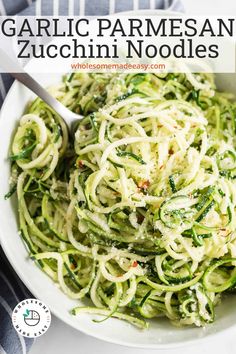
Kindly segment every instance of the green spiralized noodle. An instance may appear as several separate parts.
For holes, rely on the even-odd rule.
[[[87,74],[76,73],[65,77],[60,84],[49,89],[52,94],[71,110],[85,116],[79,123],[74,139],[68,139],[68,132],[61,118],[39,99],[35,100],[21,119],[12,143],[12,174],[11,183],[13,190],[8,193],[7,198],[17,189],[21,235],[27,245],[31,257],[61,288],[63,292],[73,299],[89,298],[90,303],[72,310],[74,315],[86,312],[103,316],[102,320],[113,317],[125,320],[141,328],[146,328],[148,324],[145,319],[167,316],[174,324],[202,326],[215,320],[214,310],[222,293],[234,289],[236,284],[236,220],[235,216],[236,196],[235,180],[236,176],[236,105],[229,94],[221,93],[216,90],[213,76],[209,74]]]

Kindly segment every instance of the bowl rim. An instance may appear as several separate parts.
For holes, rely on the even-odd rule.
[[[171,349],[183,347],[191,345],[198,343],[202,343],[207,340],[211,339],[215,336],[222,336],[227,332],[231,331],[236,327],[236,323],[215,333],[210,333],[203,337],[196,337],[193,339],[188,339],[183,341],[170,343],[166,344],[157,343],[153,344],[137,344],[123,340],[119,340],[113,339],[105,334],[102,337],[100,334],[96,334],[93,329],[89,330],[84,329],[82,325],[79,329],[75,322],[70,321],[66,318],[64,318],[60,311],[58,311],[54,308],[50,307],[50,312],[63,322],[70,326],[76,330],[100,340],[110,343],[128,347],[132,348],[149,349],[155,350],[167,349]],[[2,248],[7,259],[20,279],[29,290],[36,298],[41,299],[46,303],[39,291],[35,290],[30,281],[26,273],[17,266],[17,262],[12,258],[10,248],[8,243],[3,241],[5,240],[3,231],[0,227],[0,244]],[[12,92],[17,86],[22,87],[23,85],[15,80],[6,96],[3,104],[0,111],[0,130],[4,120],[2,116],[6,106],[8,105],[11,100]],[[2,214],[0,212],[0,225],[1,223]],[[23,244],[25,248],[25,245],[22,239]]]

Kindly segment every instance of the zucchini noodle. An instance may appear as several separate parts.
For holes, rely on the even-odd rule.
[[[68,138],[67,129],[62,119],[39,98],[30,104],[20,122],[13,139],[10,158],[12,167],[11,188],[6,198],[17,192],[19,211],[20,233],[29,251],[30,256],[52,280],[58,283],[63,292],[73,299],[84,300],[84,305],[72,309],[73,316],[87,313],[103,316],[96,323],[112,317],[127,321],[140,328],[148,327],[147,319],[166,316],[176,325],[190,325],[203,326],[214,321],[215,307],[219,302],[222,295],[233,290],[236,285],[236,184],[236,104],[231,100],[233,95],[217,92],[212,74],[87,74],[75,73],[64,77],[60,84],[49,89],[52,94],[71,110],[85,116],[79,123],[74,137]]]

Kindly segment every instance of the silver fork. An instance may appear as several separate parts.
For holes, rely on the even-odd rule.
[[[57,114],[59,114],[66,124],[70,132],[73,134],[76,123],[84,117],[71,111],[49,93],[31,76],[26,72],[24,70],[18,63],[13,60],[0,48],[0,67],[2,68],[18,81],[20,82],[29,89],[33,92],[52,108],[54,109]]]

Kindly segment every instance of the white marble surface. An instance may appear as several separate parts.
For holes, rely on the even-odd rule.
[[[47,333],[41,337],[37,339],[30,353],[31,354],[66,354],[70,353],[77,354],[145,354],[190,354],[236,354],[235,335],[234,336],[235,330],[231,330],[220,335],[196,344],[183,347],[177,349],[159,350],[151,350],[131,348],[121,346],[107,343],[93,338],[83,334],[66,325],[54,317],[53,316],[51,326]]]
[[[53,316],[51,327],[45,335],[37,339],[29,354],[64,354],[68,353],[91,354],[146,354],[149,350],[141,349],[134,349],[111,344],[101,341],[85,335],[71,328]],[[236,354],[235,335],[235,330],[231,330],[223,334],[198,344],[176,349],[168,350],[168,354],[221,354]],[[208,15],[227,15],[236,16],[236,0],[182,0],[183,3],[188,14]],[[167,350],[152,350],[151,353],[167,354]]]

